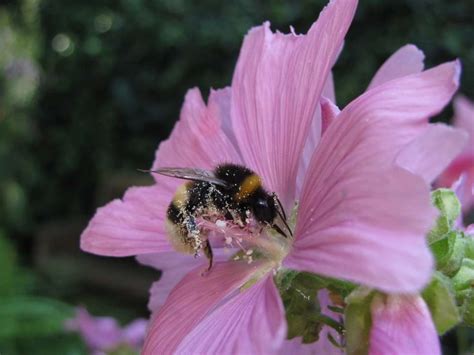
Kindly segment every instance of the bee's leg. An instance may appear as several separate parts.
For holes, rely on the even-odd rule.
[[[190,215],[186,218],[185,223],[185,227],[187,231],[187,233],[185,243],[189,245],[190,245],[194,252],[195,258],[203,247],[203,243],[201,237],[201,232],[198,227],[195,219],[194,216]]]
[[[246,210],[237,210],[237,209],[231,212],[232,214],[234,223],[240,227],[240,228],[244,228],[247,224],[247,220],[249,217],[249,215]]]
[[[228,211],[230,210],[226,210],[224,214],[224,218],[227,220],[232,221],[234,218],[231,212]]]
[[[204,243],[203,250],[205,255],[208,259],[209,260],[209,264],[207,270],[208,271],[212,268],[213,262],[213,252],[210,244],[208,240],[207,239]]]

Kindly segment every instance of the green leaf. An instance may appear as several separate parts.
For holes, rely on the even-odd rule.
[[[428,237],[430,244],[435,242],[445,237],[446,234],[450,232],[453,227],[455,221],[461,213],[461,205],[455,194],[452,190],[442,188],[432,192],[432,201],[435,207],[439,210],[441,214],[438,219],[435,228],[430,233]]]
[[[371,317],[371,304],[376,291],[364,287],[360,287],[353,291],[346,299],[347,305],[345,311],[346,344],[346,353],[349,355],[364,355],[368,353],[369,338],[369,334],[372,322]]]
[[[439,336],[445,333],[460,322],[460,316],[457,308],[453,291],[449,279],[439,272],[435,272],[431,283],[423,290],[422,295],[429,308]]]
[[[68,306],[60,302],[50,299],[35,297],[12,297],[0,299],[0,339],[5,338],[25,338],[29,337],[50,335],[63,332],[65,320],[73,316],[73,310]]]
[[[453,231],[446,234],[443,238],[438,240],[430,245],[432,251],[435,257],[437,270],[438,270],[449,276],[453,276],[460,268],[465,254],[465,239],[462,233]]]
[[[472,288],[471,287],[468,294],[465,298],[463,304],[461,308],[461,313],[463,320],[464,324],[469,326],[474,327],[474,289]]]

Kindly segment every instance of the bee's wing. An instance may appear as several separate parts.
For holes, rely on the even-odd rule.
[[[177,168],[165,167],[163,168],[159,168],[155,170],[139,170],[144,172],[148,172],[155,173],[171,177],[195,181],[202,181],[211,183],[223,186],[228,186],[227,182],[216,177],[212,171],[202,169],[194,168]]]

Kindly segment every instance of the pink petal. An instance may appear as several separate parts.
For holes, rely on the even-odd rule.
[[[299,198],[304,180],[309,164],[311,158],[319,142],[321,137],[326,131],[330,124],[340,112],[339,108],[335,104],[325,97],[322,97],[315,116],[312,122],[311,128],[305,143],[300,162],[297,178],[297,198]]]
[[[142,264],[150,266],[162,271],[160,279],[156,282],[154,282],[150,290],[150,297],[148,307],[152,312],[157,311],[165,302],[168,296],[180,281],[192,270],[201,265],[204,269],[204,265],[208,263],[202,258],[195,258],[191,255],[183,254],[175,252],[170,252],[166,253],[159,253],[138,255],[137,260]]]
[[[370,355],[396,355],[400,354],[421,355],[436,355],[441,353],[439,340],[427,306],[421,297],[417,296],[387,296],[377,295],[372,304],[372,326],[370,336]]]
[[[284,264],[292,268],[350,280],[391,292],[401,292],[418,290],[424,286],[429,279],[432,271],[432,257],[425,242],[425,236],[434,222],[436,214],[431,205],[428,187],[421,179],[400,168],[393,168],[377,173],[368,174],[351,172],[346,174],[337,171],[326,188],[315,190],[308,197],[304,192],[300,210],[301,224],[297,225],[297,238],[292,252]],[[320,202],[313,201],[312,207],[305,204],[319,194]]]
[[[468,225],[465,229],[465,233],[470,236],[474,238],[474,224],[472,224]]]
[[[111,317],[94,317],[89,314],[86,309],[82,307],[78,307],[76,310],[76,315],[74,319],[69,320],[66,324],[66,329],[78,332],[84,341],[91,350],[105,350],[110,349],[119,344],[121,340],[121,330],[117,321]]]
[[[272,354],[279,348],[286,336],[286,324],[282,302],[279,293],[274,284],[272,277],[266,277],[255,285],[234,297],[218,308],[206,318],[192,331],[185,338],[176,353],[188,354],[192,353],[199,354]]]
[[[235,262],[229,263],[215,263],[209,274],[202,276],[202,268],[198,267],[186,275],[171,293],[163,306],[152,317],[142,354],[173,353],[188,334],[214,310],[243,285],[258,269],[258,265]]]
[[[463,96],[458,96],[454,101],[454,112],[455,110],[454,124],[456,127],[461,128],[467,131],[469,135],[470,139],[470,143],[468,147],[470,153],[474,155],[474,103],[469,100]]]
[[[465,176],[465,180],[458,192],[458,196],[461,202],[463,210],[466,214],[474,205],[474,104],[463,96],[458,96],[454,101],[454,108],[455,112],[454,123],[455,126],[465,130],[469,134],[469,139],[464,150],[451,164],[444,172],[437,182],[438,186],[450,187],[461,175]]]
[[[149,266],[161,271],[161,275],[159,281],[153,283],[150,292],[150,297],[148,307],[152,313],[156,311],[162,306],[173,289],[190,271],[201,265],[204,271],[208,265],[208,260],[202,255],[195,257],[191,255],[174,252],[168,252],[166,253],[158,253],[137,255],[137,259],[141,264]],[[214,248],[213,249],[214,262],[223,261],[228,260],[231,256],[233,251],[225,248]]]
[[[332,70],[328,76],[323,88],[322,95],[324,97],[330,101],[334,103],[336,103],[335,87]]]
[[[355,11],[357,2],[353,0],[333,0],[323,11],[318,20],[311,28],[306,36],[275,34],[271,33],[269,23],[251,30],[244,41],[232,83],[232,99],[231,110],[234,129],[245,163],[261,175],[267,187],[278,194],[283,203],[288,206],[295,194],[295,181],[301,152],[324,85]]]
[[[137,349],[142,346],[144,341],[146,330],[148,325],[148,321],[144,319],[136,319],[125,327],[122,332],[122,337],[123,341]]]
[[[242,164],[237,148],[232,144],[232,138],[227,136],[224,130],[228,123],[229,91],[211,91],[208,108],[205,104],[198,89],[188,90],[181,113],[180,119],[176,124],[168,140],[161,143],[156,153],[156,158],[152,170],[161,167],[186,167],[207,169],[211,170],[219,164],[224,162]],[[169,186],[174,190],[183,183],[183,180],[169,178],[154,174],[155,178],[159,183]]]
[[[463,195],[465,191],[466,188],[467,174],[462,174],[453,184],[450,188],[453,192],[454,191],[457,197],[461,204],[461,211],[463,210],[464,205],[463,204]],[[464,227],[464,219],[463,212],[462,212],[461,212],[455,222],[454,223],[454,228],[462,230]]]
[[[467,135],[464,131],[440,124],[436,124],[429,127],[419,136],[402,149],[396,160],[397,164],[418,175],[424,178],[427,183],[432,183],[436,177],[440,174],[461,151],[466,144],[468,139]]]
[[[465,130],[469,134],[469,139],[464,150],[451,164],[443,173],[437,181],[437,186],[449,187],[462,175],[466,175],[466,180],[464,184],[465,188],[458,194],[462,203],[464,212],[471,208],[470,207],[474,205],[474,196],[471,192],[472,187],[474,187],[474,104],[462,96],[458,96],[454,101],[454,111],[455,109],[454,125],[458,128]]]
[[[97,254],[112,256],[126,256],[157,252],[164,252],[173,250],[167,238],[164,228],[164,220],[166,216],[166,210],[173,194],[170,190],[155,185],[148,187],[133,187],[128,190],[122,200],[115,200],[98,210],[86,229],[81,236],[81,248],[86,251]]]
[[[456,88],[459,70],[457,63],[448,63],[422,73],[391,81],[367,92],[345,108],[328,128],[312,158],[303,189],[299,210],[294,247],[286,263],[291,267],[355,281],[388,291],[407,292],[418,290],[429,280],[432,266],[432,257],[425,243],[425,236],[434,222],[435,212],[431,204],[428,186],[420,179],[401,169],[392,167],[394,159],[404,145],[416,137],[427,117],[436,113],[446,104]]]
[[[231,108],[231,87],[227,87],[223,89],[215,90],[211,89],[208,106],[211,113],[215,117],[219,117],[220,119],[221,127],[223,131],[236,150],[240,153],[240,152],[235,134],[233,130],[231,116],[230,112]]]
[[[330,99],[323,97],[321,100],[321,114],[322,126],[321,130],[323,135],[325,133],[329,126],[333,121],[339,114],[340,110]]]
[[[424,56],[423,52],[413,45],[409,44],[402,47],[389,58],[384,63],[377,72],[369,85],[368,89],[371,89],[379,85],[394,79],[408,75],[421,72],[424,67]]]

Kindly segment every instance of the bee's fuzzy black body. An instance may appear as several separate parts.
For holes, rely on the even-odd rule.
[[[176,168],[163,168],[154,172],[169,176],[190,180],[178,188],[167,210],[167,228],[171,243],[179,251],[196,254],[202,249],[211,262],[209,268],[212,264],[212,250],[207,238],[202,238],[197,219],[201,217],[205,219],[211,216],[230,221],[242,227],[248,224],[249,218],[252,217],[257,223],[275,228],[281,233],[284,232],[274,224],[278,211],[277,199],[274,194],[269,194],[263,187],[260,177],[251,170],[243,166],[232,164],[218,165],[212,172],[198,169]]]

